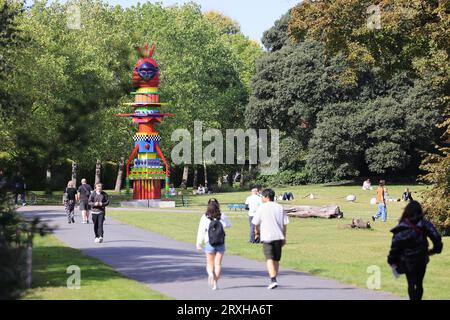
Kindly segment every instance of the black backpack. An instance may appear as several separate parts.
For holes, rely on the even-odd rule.
[[[211,220],[208,230],[209,242],[212,246],[223,245],[225,241],[225,234],[223,226],[220,220]]]

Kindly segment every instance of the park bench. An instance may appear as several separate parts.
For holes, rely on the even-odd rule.
[[[237,209],[239,209],[242,211],[244,208],[245,210],[245,204],[241,203],[230,203],[228,204],[227,205],[228,209],[232,210],[233,208],[236,212]]]
[[[170,196],[170,200],[175,201],[175,205],[177,206],[188,207],[189,205],[190,200],[189,196],[185,195],[172,195],[174,196]]]

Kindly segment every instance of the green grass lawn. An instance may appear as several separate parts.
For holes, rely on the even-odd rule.
[[[345,186],[333,187],[314,185],[275,189],[279,193],[288,190],[292,191],[296,199],[288,204],[302,204],[315,205],[334,204],[339,205],[344,213],[344,219],[336,220],[316,219],[312,218],[306,219],[291,218],[288,228],[288,243],[285,247],[281,265],[286,268],[291,268],[338,280],[344,283],[364,287],[369,276],[366,269],[373,264],[381,267],[381,290],[393,293],[400,296],[407,297],[405,276],[398,279],[394,279],[386,262],[386,258],[390,245],[391,235],[389,231],[395,224],[405,204],[404,202],[388,202],[388,223],[374,222],[374,230],[356,230],[342,228],[354,217],[361,217],[367,219],[376,211],[376,206],[372,206],[369,202],[375,191],[365,192],[358,186]],[[199,219],[204,210],[206,201],[211,196],[192,196],[193,206],[187,209],[198,210],[198,213],[190,213],[110,211],[108,214],[121,221],[149,230],[160,233],[175,239],[194,243]],[[450,253],[446,249],[450,244],[450,239],[445,238],[443,254],[432,257],[425,280],[425,299],[450,299]],[[227,253],[263,261],[261,246],[247,244],[248,230],[246,211],[234,211],[229,214],[233,226],[227,232]],[[243,202],[248,193],[244,192],[214,194],[221,203]],[[391,197],[400,197],[405,185],[388,186]],[[357,203],[346,203],[345,196],[351,193],[357,196]],[[317,195],[318,199],[301,198],[311,192]],[[411,186],[413,191],[417,191],[424,186]],[[225,213],[230,211],[224,208]]]
[[[162,294],[152,290],[147,287],[116,272],[109,266],[94,258],[88,257],[78,250],[66,246],[52,235],[43,237],[36,237],[34,241],[33,256],[33,288],[28,291],[21,299],[58,300],[83,300],[130,299],[134,300],[139,299],[169,299]],[[80,267],[81,271],[81,276],[80,289],[71,289],[67,288],[67,280],[70,275],[66,273],[67,267],[71,265],[76,265]]]

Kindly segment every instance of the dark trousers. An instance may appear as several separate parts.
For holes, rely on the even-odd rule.
[[[255,226],[252,222],[253,217],[251,216],[249,216],[249,242],[254,243],[255,241]]]
[[[293,201],[294,197],[292,192],[286,192],[283,194],[283,198],[284,202],[286,200],[290,201],[292,199]]]
[[[406,276],[408,284],[408,293],[411,301],[412,300],[421,300],[423,295],[423,281],[426,271],[426,265],[422,265],[424,266],[415,267],[414,270],[406,272]]]
[[[103,230],[103,226],[105,218],[105,213],[100,213],[96,214],[92,214],[92,218],[94,225],[94,230],[95,236],[96,238],[100,237],[103,237],[104,232]]]
[[[17,206],[18,202],[18,197],[20,193],[21,197],[22,204],[26,203],[25,192],[25,190],[19,190],[14,192],[15,198],[15,203]]]

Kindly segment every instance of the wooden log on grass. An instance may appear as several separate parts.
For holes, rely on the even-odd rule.
[[[307,206],[293,205],[289,206],[283,206],[284,210],[288,215],[290,217],[306,218],[313,217],[330,219],[333,218],[343,218],[343,213],[338,206],[334,205],[322,206]]]

